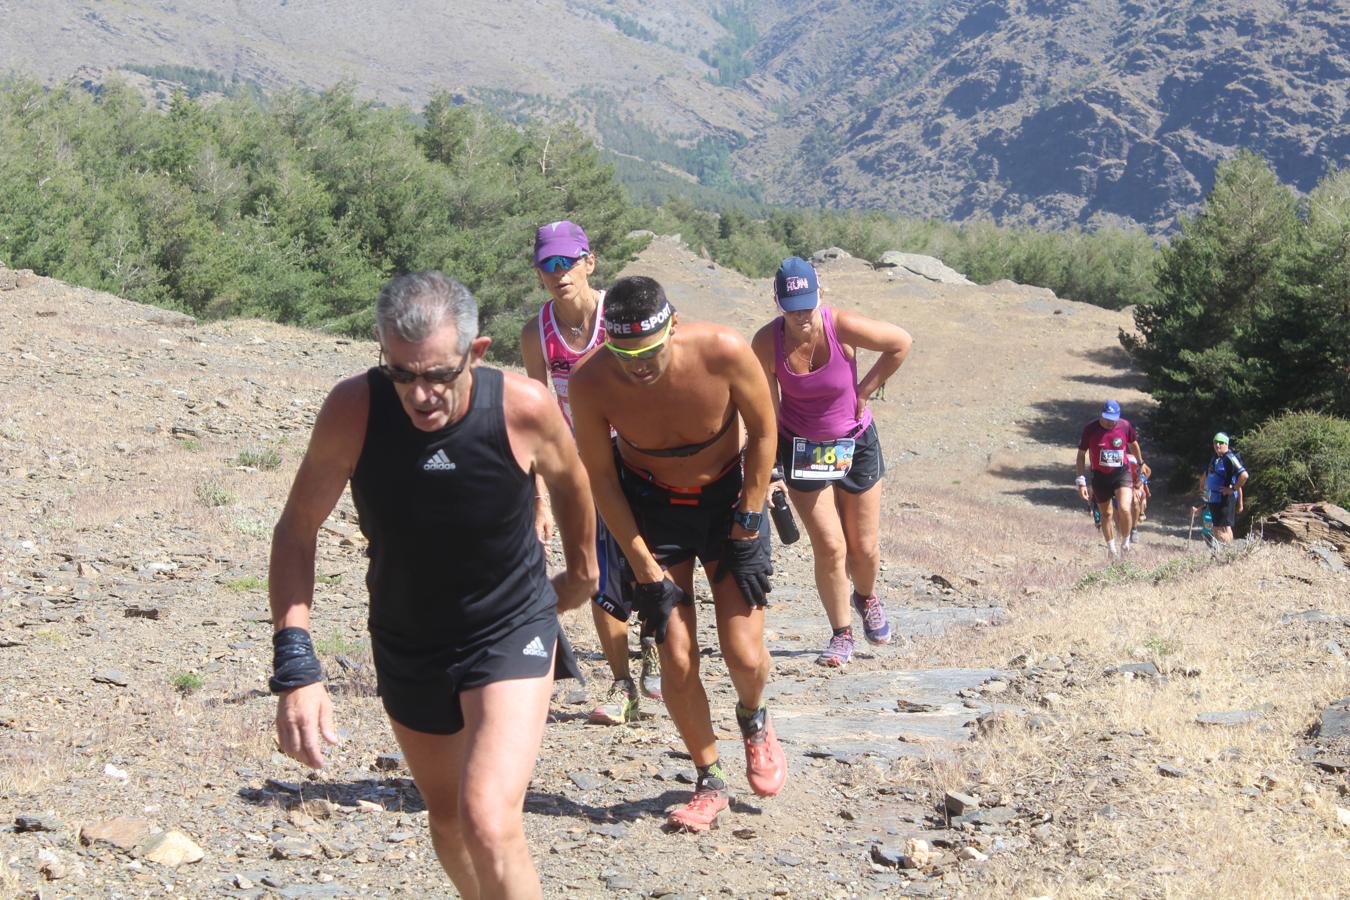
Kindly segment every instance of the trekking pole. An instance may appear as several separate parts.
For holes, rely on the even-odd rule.
[[[1188,547],[1193,537],[1193,534],[1196,511],[1195,507],[1191,507],[1190,523],[1188,531],[1188,537],[1187,541]]]

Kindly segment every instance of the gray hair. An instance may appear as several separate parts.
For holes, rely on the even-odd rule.
[[[447,323],[455,327],[458,353],[466,353],[471,343],[478,335],[478,310],[476,300],[465,286],[436,270],[397,276],[382,288],[375,305],[375,322],[377,337],[381,338],[391,331],[404,341],[420,342]]]

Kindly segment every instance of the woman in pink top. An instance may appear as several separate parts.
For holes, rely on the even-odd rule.
[[[538,315],[524,324],[521,335],[521,351],[528,376],[553,388],[567,424],[572,427],[568,389],[571,370],[606,340],[603,312],[604,292],[591,287],[588,280],[595,270],[596,259],[583,228],[565,220],[542,226],[536,232],[534,262],[540,284],[552,297],[540,310]],[[655,700],[662,699],[659,658],[653,638],[642,638],[642,664],[639,682],[635,683],[629,667],[628,621],[632,611],[621,586],[619,553],[600,520],[596,527],[601,574],[600,590],[592,605],[593,622],[614,680],[604,701],[591,712],[590,721],[600,724],[621,725],[639,720],[639,692]],[[552,525],[542,481],[537,479],[536,529],[542,542],[550,541]]]
[[[840,668],[851,660],[854,646],[850,605],[862,616],[866,639],[873,644],[890,643],[890,627],[875,588],[879,559],[880,480],[886,468],[868,400],[904,362],[913,341],[909,333],[896,325],[820,305],[818,277],[812,265],[796,256],[782,262],[775,278],[775,298],[782,314],[758,332],[751,343],[769,380],[778,412],[779,458],[790,499],[804,523],[812,544],[817,588],[833,632],[817,663]],[[876,350],[880,356],[860,382],[857,376],[856,349]]]

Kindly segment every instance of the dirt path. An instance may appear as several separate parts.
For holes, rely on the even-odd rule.
[[[0,429],[0,799],[17,824],[0,835],[0,892],[8,896],[364,896],[444,894],[446,882],[430,856],[425,813],[397,757],[374,690],[364,629],[363,560],[350,499],[344,499],[320,536],[314,635],[332,682],[345,741],[322,773],[309,773],[272,751],[265,582],[269,535],[321,400],[338,377],[374,364],[375,346],[249,321],[197,325],[182,317],[41,279],[0,294],[0,343],[6,354]],[[902,323],[916,336],[916,351],[876,408],[888,460],[883,585],[903,642],[862,652],[844,675],[811,664],[825,629],[804,544],[780,549],[768,638],[776,665],[770,697],[790,759],[791,781],[781,798],[760,803],[745,788],[726,669],[709,649],[704,670],[738,799],[720,830],[701,838],[661,833],[663,810],[688,795],[690,767],[666,713],[651,703],[637,728],[590,727],[584,717],[608,685],[586,613],[566,623],[593,676],[588,686],[561,685],[526,812],[533,852],[550,895],[806,897],[980,892],[979,864],[956,860],[962,848],[1001,851],[996,826],[952,827],[933,807],[942,772],[980,714],[1003,708],[1010,661],[968,652],[976,631],[949,627],[1002,621],[1102,568],[1099,542],[1072,494],[1073,441],[1108,393],[1134,411],[1145,401],[1114,340],[1126,317],[1021,288],[963,288],[899,281],[846,259],[822,269],[831,302]],[[683,315],[728,321],[748,332],[769,316],[769,290],[659,239],[630,270],[662,279]],[[205,853],[200,863],[173,868],[146,858],[143,832],[181,831]],[[1161,502],[1139,561],[1160,562],[1179,549],[1176,511]],[[938,845],[923,871],[895,867],[915,834]],[[703,646],[717,645],[702,615]],[[120,816],[121,831],[94,827]]]

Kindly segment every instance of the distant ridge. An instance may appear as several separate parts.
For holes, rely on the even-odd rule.
[[[85,66],[106,72],[122,67],[190,66],[273,90],[293,86],[321,88],[347,78],[381,101],[419,106],[437,89],[448,89],[521,114],[577,120],[610,149],[726,185],[732,174],[757,185],[766,200],[787,205],[880,208],[957,220],[984,218],[1046,226],[1129,220],[1163,233],[1211,187],[1215,162],[1245,148],[1267,156],[1282,180],[1307,190],[1330,167],[1350,165],[1350,10],[1343,3],[1230,0],[932,0],[900,5],[873,0],[790,2],[535,2],[441,4],[411,0],[383,11],[349,0],[321,4],[245,0],[223,7],[200,0],[57,4],[11,0],[0,40],[0,56],[12,70],[60,83]]]

